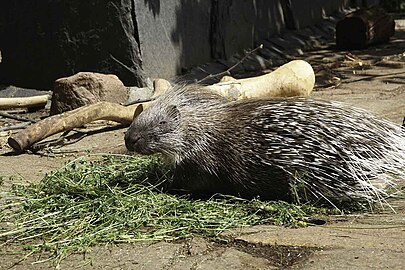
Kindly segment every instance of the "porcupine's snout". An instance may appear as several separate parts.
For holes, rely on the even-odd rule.
[[[130,151],[136,151],[136,148],[140,148],[136,145],[139,144],[141,137],[139,134],[135,134],[129,130],[125,133],[125,142],[126,148]]]
[[[129,151],[134,152],[141,154],[146,154],[144,155],[153,154],[148,149],[147,145],[148,145],[147,141],[144,136],[136,132],[131,132],[131,130],[128,130],[125,135],[125,143],[126,147]]]

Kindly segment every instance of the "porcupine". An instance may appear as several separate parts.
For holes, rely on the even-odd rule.
[[[386,186],[394,186],[396,181],[405,179],[405,133],[400,126],[379,118],[366,111],[341,103],[303,98],[261,99],[238,101],[230,101],[198,85],[175,87],[160,97],[134,120],[125,135],[125,142],[128,149],[143,154],[151,154],[159,152],[173,160],[175,164],[173,188],[188,190],[192,193],[221,193],[250,198],[257,196],[263,199],[293,200],[297,196],[310,201],[326,202],[334,206],[353,201],[382,201],[386,194],[385,190]]]

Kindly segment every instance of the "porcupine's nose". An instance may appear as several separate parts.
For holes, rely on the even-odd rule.
[[[130,151],[135,151],[136,146],[135,148],[136,143],[140,140],[141,136],[138,134],[132,134],[131,132],[127,131],[125,135],[125,142],[126,148]]]

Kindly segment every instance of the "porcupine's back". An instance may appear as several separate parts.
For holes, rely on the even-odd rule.
[[[270,102],[256,107],[258,112],[264,111],[253,119],[250,134],[270,134],[263,137],[268,149],[263,151],[263,155],[267,157],[272,165],[282,169],[288,176],[290,191],[298,192],[298,197],[325,200],[334,204],[354,200],[362,200],[373,201],[378,200],[385,195],[385,188],[400,179],[405,180],[405,135],[400,127],[378,118],[363,110],[350,107],[341,103],[294,98],[282,101]],[[255,168],[256,161],[251,164]],[[266,132],[259,132],[264,128]],[[259,135],[256,140],[261,140]]]

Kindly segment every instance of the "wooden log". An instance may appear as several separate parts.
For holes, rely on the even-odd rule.
[[[370,45],[389,41],[390,37],[394,35],[395,31],[395,20],[381,8],[375,7],[366,9],[361,9],[349,14],[343,19],[338,22],[336,26],[336,44],[338,48],[345,49],[364,49]]]
[[[39,107],[44,107],[46,104],[48,100],[49,96],[47,95],[41,95],[39,96],[26,97],[6,98],[0,98],[0,110],[16,108],[20,108]]]
[[[264,75],[241,79],[236,79],[230,76],[225,76],[216,84],[205,86],[205,88],[215,92],[225,97],[230,100],[236,100],[254,98],[283,97],[300,96],[309,96],[313,89],[315,82],[315,75],[311,65],[307,62],[302,60],[293,60],[281,66],[274,71]],[[167,91],[171,86],[169,82],[163,79],[158,79],[154,81],[154,93],[151,99],[153,99]]]
[[[153,85],[154,91],[152,96],[152,100],[153,99],[167,91],[171,86],[170,82],[164,79],[156,79],[153,81]]]
[[[97,102],[99,103],[92,104],[70,111],[49,117],[38,122],[30,126],[24,130],[12,136],[8,139],[8,143],[16,153],[21,153],[28,149],[33,144],[45,138],[57,133],[79,127],[96,120],[108,120],[129,125],[137,114],[141,113],[143,109],[149,105],[146,103],[133,105],[126,107],[115,103],[105,102]]]
[[[230,77],[227,77],[216,84],[205,87],[232,100],[236,100],[254,98],[277,97],[309,96],[315,84],[315,74],[310,64],[302,60],[295,60],[285,64],[274,71],[270,73],[260,76],[242,79],[234,80]]]

